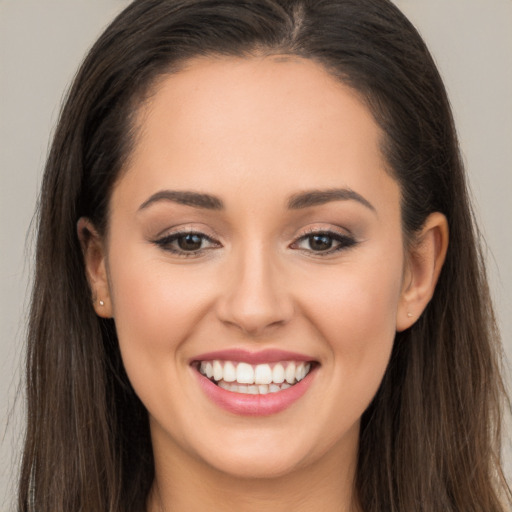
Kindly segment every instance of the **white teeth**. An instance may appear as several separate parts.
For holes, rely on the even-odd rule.
[[[302,380],[301,379],[303,366],[304,365],[300,364],[296,367],[295,374],[295,379],[298,381]]]
[[[236,369],[234,365],[230,362],[229,361],[224,364],[223,380],[227,382],[235,382],[236,380]]]
[[[279,363],[251,365],[244,362],[215,360],[200,362],[198,369],[202,374],[218,383],[221,388],[240,393],[263,394],[277,392],[301,381],[309,372],[311,368],[311,363],[289,361]]]
[[[223,379],[223,369],[222,364],[218,361],[217,360],[213,362],[213,376],[214,380],[219,381]]]
[[[254,380],[256,384],[270,384],[273,380],[273,374],[272,370],[268,364],[262,364],[256,366],[254,376]]]
[[[292,384],[295,382],[295,364],[293,363],[289,363],[285,371],[285,379],[287,383]]]
[[[280,364],[276,364],[273,369],[272,372],[272,381],[277,384],[280,384],[284,382],[285,378],[285,372],[284,367]]]
[[[237,382],[244,384],[254,384],[254,371],[251,365],[244,363],[238,363],[236,370],[237,379],[236,377]]]
[[[249,387],[248,385],[248,394],[252,394],[254,395],[259,394],[259,391],[258,386],[254,385],[250,385]]]
[[[261,395],[271,393],[273,393],[292,387],[288,384],[284,383],[281,385],[272,384],[268,385],[249,385],[241,384],[239,385],[222,381],[218,382],[218,386],[226,390],[237,393],[248,394],[259,394]]]
[[[306,365],[303,363],[302,363],[298,365],[296,369],[295,376],[296,380],[299,381],[303,379],[306,375],[307,373],[306,369]]]

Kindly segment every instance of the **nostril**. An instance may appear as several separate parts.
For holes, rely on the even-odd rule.
[[[256,336],[266,332],[270,329],[274,329],[286,325],[293,318],[294,311],[291,304],[286,304],[284,300],[280,302],[276,301],[263,302],[256,297],[248,297],[243,300],[234,298],[230,300],[226,300],[218,309],[218,318],[227,325],[238,329],[244,333],[249,335]]]
[[[247,248],[245,257],[241,255],[235,260],[230,273],[219,285],[221,286],[217,306],[217,314],[219,319],[228,326],[235,327],[244,333],[253,336],[257,336],[271,328],[275,328],[287,324],[293,316],[294,312],[293,302],[287,291],[286,283],[283,282],[283,274],[270,259],[267,252],[263,253],[261,243]],[[259,250],[253,250],[256,245]]]

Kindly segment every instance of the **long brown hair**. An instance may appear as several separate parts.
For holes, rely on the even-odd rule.
[[[422,316],[411,328],[397,335],[389,366],[377,394],[362,418],[356,486],[364,512],[503,512],[512,499],[500,468],[500,411],[506,395],[499,367],[500,345],[490,300],[484,265],[468,196],[454,125],[445,89],[430,55],[416,30],[389,0],[136,0],[108,27],[87,56],[65,101],[47,163],[41,192],[35,278],[29,327],[27,369],[28,422],[19,490],[19,510],[43,512],[125,512],[143,509],[153,478],[153,459],[146,411],[130,385],[121,361],[114,322],[95,316],[75,224],[80,217],[89,217],[102,234],[107,228],[110,195],[136,138],[135,114],[159,76],[176,72],[186,60],[199,55],[239,55],[290,54],[317,61],[329,72],[359,92],[387,137],[382,149],[392,173],[401,187],[403,231],[409,241],[431,212],[440,211],[449,219],[450,246],[434,297]]]

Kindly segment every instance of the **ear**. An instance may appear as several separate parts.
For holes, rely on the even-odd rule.
[[[402,331],[413,325],[422,314],[432,297],[445,259],[449,240],[449,231],[446,216],[436,211],[428,217],[423,227],[413,243],[406,256],[406,260],[403,285],[397,313],[396,331]]]
[[[110,295],[110,289],[106,261],[106,252],[103,239],[98,233],[89,219],[82,217],[77,224],[77,233],[81,244],[84,257],[85,267],[87,277],[92,294],[93,302],[93,306],[97,315],[104,318],[112,318],[112,305]]]

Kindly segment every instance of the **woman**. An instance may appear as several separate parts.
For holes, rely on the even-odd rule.
[[[469,511],[503,511],[510,498],[499,464],[500,408],[504,395],[496,358],[499,346],[448,101],[435,66],[418,34],[393,5],[384,0],[140,1],[133,2],[108,28],[86,58],[64,107],[47,165],[41,198],[37,264],[29,338],[28,371],[29,421],[20,489],[20,510],[240,510]]]

